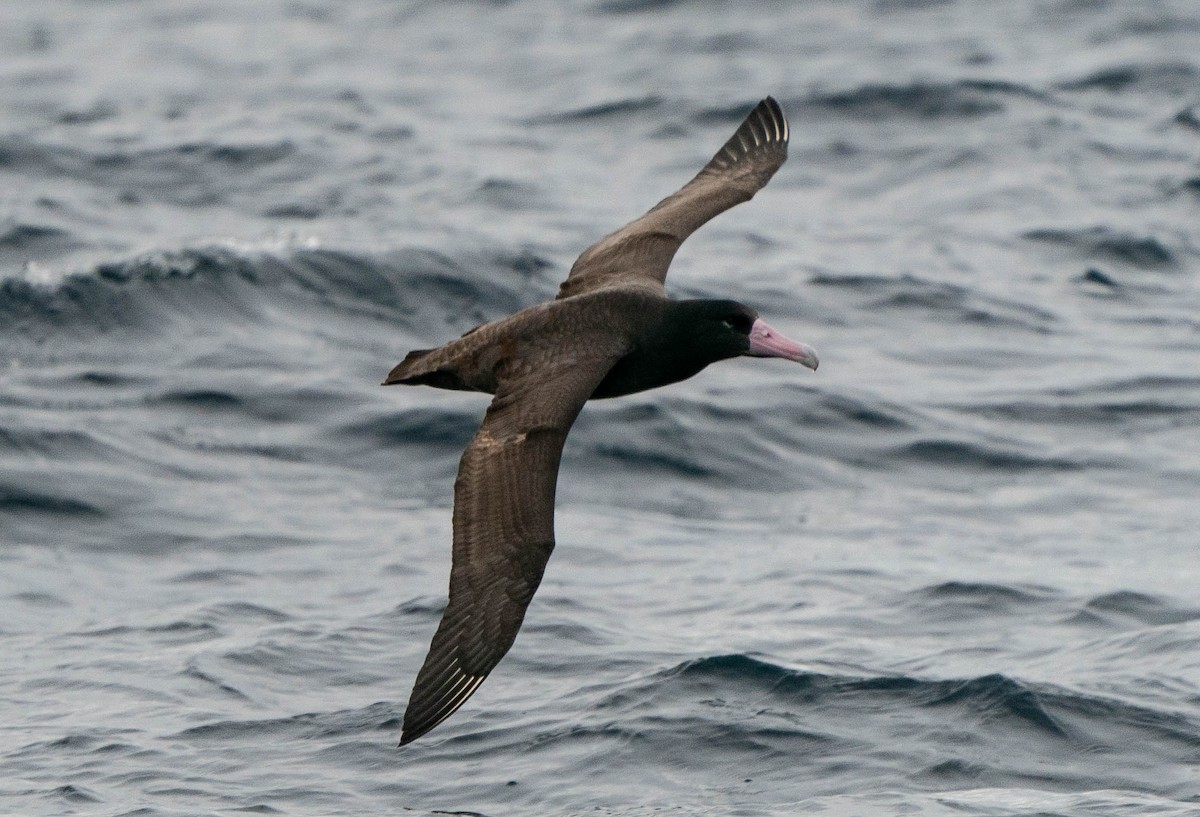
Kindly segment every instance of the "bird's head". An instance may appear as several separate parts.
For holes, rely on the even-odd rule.
[[[817,370],[818,358],[814,348],[790,339],[763,321],[753,309],[734,301],[709,300],[690,302],[697,313],[693,330],[695,341],[713,354],[714,360],[740,356],[781,358],[797,362],[813,370]]]

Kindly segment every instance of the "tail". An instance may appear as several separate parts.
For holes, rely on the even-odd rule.
[[[427,373],[427,369],[423,372],[420,361],[435,350],[431,349],[420,349],[409,352],[402,361],[390,371],[382,385],[405,384],[413,383],[412,378],[419,377],[422,373]]]
[[[409,352],[401,363],[394,367],[381,385],[427,385],[445,389],[474,391],[475,389],[463,382],[460,376],[450,368],[445,367],[445,356],[441,356],[441,367],[436,360],[428,360],[429,355],[439,349],[422,349]]]

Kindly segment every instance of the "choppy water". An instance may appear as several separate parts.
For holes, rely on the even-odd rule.
[[[1200,810],[1200,16],[1195,2],[662,2],[66,2],[0,5],[0,812],[8,814],[263,814],[1196,815]],[[711,224],[684,247],[668,284],[677,295],[737,297],[822,353],[817,375],[776,361],[725,362],[684,384],[587,408],[568,443],[560,490],[558,548],[514,650],[469,705],[425,740],[396,750],[403,705],[444,601],[452,472],[487,403],[477,396],[376,385],[402,354],[551,296],[578,251],[689,179],[764,93],[779,97],[792,121],[791,159],[760,197]]]

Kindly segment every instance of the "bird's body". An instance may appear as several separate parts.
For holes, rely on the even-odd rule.
[[[757,106],[729,141],[691,182],[640,218],[597,242],[579,257],[555,299],[479,327],[437,349],[412,351],[388,376],[384,384],[427,385],[495,394],[479,431],[463,453],[455,486],[453,561],[449,603],[418,676],[405,715],[401,744],[413,741],[461,707],[511,647],[554,545],[553,518],[555,488],[562,448],[571,425],[587,400],[631,394],[689,378],[713,362],[738,356],[783,357],[816,369],[816,353],[771,329],[749,307],[727,300],[673,301],[662,285],[675,250],[697,227],[760,190],[786,158],[788,126],[777,103],[769,97]]]

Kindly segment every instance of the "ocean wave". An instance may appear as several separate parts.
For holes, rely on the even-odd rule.
[[[75,245],[70,239],[69,231],[56,226],[26,223],[13,223],[0,231],[0,251],[18,251],[25,252],[35,249],[44,254],[49,249],[65,249]]]
[[[625,118],[631,115],[654,110],[663,105],[664,100],[657,96],[624,98],[541,115],[527,120],[526,124],[533,126],[545,124],[564,124]],[[745,110],[741,115],[745,117]]]
[[[1049,711],[1059,700],[1083,700],[1079,695],[1021,681],[998,673],[962,679],[933,680],[904,675],[853,676],[793,669],[744,654],[729,654],[691,660],[662,671],[636,685],[637,689],[657,697],[669,694],[690,697],[720,694],[728,699],[739,698],[757,700],[759,706],[776,706],[782,701],[793,701],[797,712],[819,710],[835,703],[853,709],[877,711],[885,701],[916,710],[954,708],[969,719],[985,721],[1007,720],[1018,726],[1057,737],[1066,737],[1067,731]],[[627,689],[605,700],[600,709],[629,707],[638,698]]]
[[[666,395],[627,399],[624,405],[592,403],[576,422],[565,459],[586,465],[588,475],[603,473],[607,462],[627,473],[660,471],[678,479],[720,483],[769,492],[799,490],[839,478],[829,470],[830,462],[840,462],[861,470],[932,468],[940,471],[1008,474],[1041,471],[1068,471],[1105,466],[1104,460],[1047,450],[1001,432],[972,429],[940,415],[864,392],[830,391],[784,383],[756,391],[751,401],[742,390],[714,389],[698,397]],[[989,413],[976,406],[954,409],[963,413]]]
[[[907,675],[796,669],[742,653],[698,658],[609,685],[589,688],[578,718],[555,724],[537,716],[521,731],[536,730],[535,740],[521,739],[523,756],[548,762],[620,748],[619,754],[635,778],[644,759],[684,771],[698,781],[722,780],[734,768],[739,779],[808,797],[859,785],[866,778],[887,789],[1011,789],[1031,785],[1041,790],[1116,787],[1171,796],[1187,793],[1186,779],[1200,741],[1200,720],[1190,715],[994,672],[961,678],[935,679]],[[497,726],[446,739],[447,751],[503,751],[516,745],[510,731]],[[491,724],[498,720],[484,713],[476,721]],[[795,762],[801,762],[805,773],[795,777]],[[1078,765],[1063,760],[1080,757]]]
[[[890,448],[882,461],[904,462],[922,465],[986,471],[1017,472],[1050,470],[1055,471],[1070,471],[1100,464],[1078,459],[1031,452],[1013,443],[1005,444],[991,441],[948,439],[916,439]]]
[[[1157,91],[1172,94],[1188,94],[1193,93],[1200,78],[1200,69],[1190,63],[1180,62],[1150,62],[1146,63],[1113,66],[1099,69],[1080,78],[1060,82],[1057,87],[1066,91],[1085,91],[1098,90],[1112,93]]]
[[[1002,584],[979,582],[949,581],[923,587],[906,594],[905,606],[915,614],[941,621],[959,622],[973,618],[1016,615],[1060,600],[1052,589],[1043,586]]]
[[[669,9],[682,5],[698,5],[697,0],[603,0],[597,8],[602,12],[612,14],[628,14]]]
[[[224,247],[206,247],[154,253],[103,264],[48,286],[13,277],[0,281],[0,325],[6,334],[29,332],[44,338],[48,331],[170,331],[173,321],[231,320],[269,322],[279,310],[311,311],[314,307],[344,316],[391,321],[402,332],[405,328],[429,336],[448,334],[447,327],[461,331],[504,314],[509,314],[547,294],[551,285],[544,271],[553,265],[531,252],[467,252],[457,257],[420,249],[406,249],[376,256],[322,249],[298,249],[286,255],[242,252]]]
[[[843,289],[862,294],[868,308],[889,310],[920,310],[936,314],[939,319],[949,319],[965,324],[1018,327],[1040,333],[1050,332],[1059,321],[1056,313],[1043,307],[999,297],[962,285],[923,279],[909,274],[895,276],[864,274],[843,275],[818,272],[810,278],[810,285]]]
[[[8,484],[0,483],[0,513],[9,515],[28,514],[41,514],[59,517],[102,519],[108,516],[107,511],[97,505],[85,501],[80,498],[33,489],[21,484]]]
[[[347,421],[338,426],[335,433],[357,441],[358,445],[366,449],[394,449],[398,446],[415,446],[426,448],[444,449],[447,453],[462,450],[474,435],[482,419],[483,403],[478,410],[464,410],[457,408],[414,407]]]
[[[789,419],[799,427],[838,430],[891,432],[912,430],[921,426],[925,421],[914,410],[875,395],[862,392],[831,392],[796,386],[784,386],[783,394],[796,394],[794,415]]]
[[[1009,81],[964,79],[952,82],[917,82],[902,84],[865,84],[853,89],[812,94],[789,108],[814,107],[830,112],[876,120],[898,117],[910,117],[922,120],[986,117],[1004,111],[1008,102],[1015,99],[1042,100],[1046,96],[1030,87]]]
[[[833,114],[875,120],[904,117],[922,120],[976,118],[1001,113],[1012,100],[1047,101],[1048,95],[1032,87],[1007,80],[962,79],[950,82],[870,83],[844,90],[814,91],[805,95],[781,99],[782,105],[800,119],[808,109],[819,109],[821,117]],[[563,124],[628,118],[632,117],[650,119],[652,114],[668,106],[672,101],[657,95],[619,98],[606,102],[542,114],[524,121],[525,125]],[[746,103],[740,102],[736,104],[695,108],[687,115],[690,122],[711,127],[740,122],[746,113]],[[628,10],[641,10],[645,0],[640,0]],[[673,103],[686,110],[687,102],[676,99]]]
[[[117,191],[118,198],[125,204],[135,204],[146,200],[190,208],[220,205],[242,196],[253,197],[258,190],[280,176],[296,179],[311,175],[313,168],[324,166],[320,157],[301,149],[287,138],[259,143],[227,143],[200,141],[152,147],[95,149],[85,149],[66,144],[46,143],[23,136],[10,135],[0,138],[0,164],[11,171],[44,179],[63,178]]]
[[[999,418],[1024,424],[1076,426],[1108,426],[1139,423],[1200,413],[1200,378],[1188,375],[1170,376],[1153,375],[1109,380],[1071,387],[1063,386],[1024,395],[996,399],[976,398],[972,403],[953,406],[956,411],[967,414]]]
[[[714,483],[746,489],[773,492],[799,489],[821,478],[821,468],[795,469],[796,459],[812,459],[811,443],[806,442],[791,419],[797,409],[770,402],[778,411],[767,410],[766,400],[753,407],[742,405],[745,395],[734,394],[712,400],[671,396],[626,397],[622,404],[592,403],[576,422],[564,458],[593,478],[605,474],[618,474],[627,485],[630,474],[657,473],[674,480]]]
[[[647,751],[670,736],[688,746],[698,746],[707,736],[728,735],[720,741],[729,753],[741,745],[754,756],[803,745],[812,750],[866,757],[885,748],[854,746],[856,740],[885,742],[903,732],[908,752],[919,752],[921,747],[944,758],[907,771],[915,777],[980,776],[989,781],[1018,779],[1040,764],[1046,774],[1070,780],[1072,770],[1059,764],[1063,751],[1106,756],[1115,772],[1141,746],[1156,746],[1157,763],[1187,765],[1200,743],[1200,723],[1195,716],[995,673],[964,678],[934,679],[902,675],[852,675],[794,669],[740,653],[694,659],[633,680],[597,700],[585,723],[612,727],[637,740]],[[1163,766],[1139,762],[1130,776],[1159,774]],[[1024,757],[1006,755],[1004,746],[1025,746]]]
[[[1044,228],[1025,231],[1023,238],[1033,241],[1061,246],[1076,253],[1080,258],[1089,259],[1101,258],[1143,269],[1158,269],[1171,267],[1176,264],[1176,257],[1161,240],[1156,237],[1121,231],[1104,226],[1073,229]]]
[[[1088,600],[1075,620],[1119,625],[1138,624],[1148,626],[1168,625],[1200,620],[1200,609],[1181,605],[1168,599],[1135,591],[1123,590],[1101,594]]]
[[[346,404],[346,396],[329,390],[300,386],[275,386],[268,389],[243,387],[236,390],[212,388],[169,388],[146,396],[142,402],[151,408],[176,409],[207,414],[227,413],[240,415],[244,418],[271,423],[296,423],[319,419]]]
[[[122,640],[133,638],[163,645],[180,645],[207,641],[217,638],[222,634],[219,628],[210,623],[179,620],[164,624],[139,626],[120,625],[76,632],[72,636],[89,638]]]
[[[581,423],[573,441],[577,452],[580,447],[588,452],[588,459],[598,465],[608,459],[631,471],[663,471],[677,476],[697,478],[712,478],[727,470],[731,460],[742,459],[726,450],[717,450],[689,432],[689,417],[695,417],[695,405],[670,400],[667,404],[643,402],[604,410],[603,417],[589,417]]]
[[[0,427],[0,450],[10,455],[66,460],[90,458],[97,459],[112,457],[118,450],[99,439],[89,431],[30,427]]]
[[[271,736],[286,736],[301,739],[319,737],[360,737],[365,730],[397,730],[400,726],[392,704],[380,702],[356,709],[322,713],[305,713],[288,717],[253,719],[227,719],[184,729],[170,737],[191,741],[219,742],[248,740],[258,742]],[[394,746],[373,740],[370,747],[383,759],[395,759]],[[320,797],[315,791],[313,796]]]
[[[1172,121],[1176,124],[1184,126],[1190,130],[1200,132],[1200,105],[1192,105],[1181,110],[1176,114]],[[1190,178],[1184,185],[1190,188],[1196,180]]]

